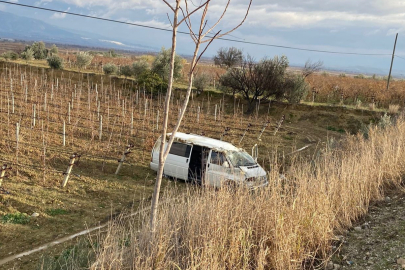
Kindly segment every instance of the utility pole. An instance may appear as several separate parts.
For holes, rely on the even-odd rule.
[[[391,64],[388,78],[387,83],[387,92],[389,88],[389,85],[391,77],[392,68],[394,60],[395,54],[396,45],[397,43],[398,34],[397,32],[395,40],[394,47],[393,51]]]

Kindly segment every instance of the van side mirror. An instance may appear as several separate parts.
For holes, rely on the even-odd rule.
[[[224,161],[222,165],[222,166],[226,168],[230,168],[230,166],[228,162],[229,161]]]

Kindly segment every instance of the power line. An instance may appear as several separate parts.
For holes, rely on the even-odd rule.
[[[0,3],[30,8],[52,12],[55,12],[70,15],[93,19],[123,24],[156,30],[170,32],[173,30],[148,25],[133,23],[116,20],[99,17],[87,15],[71,12],[53,9],[23,4],[18,3],[14,3],[2,0],[0,0]],[[304,48],[296,47],[281,45],[255,42],[225,38],[217,38],[220,40],[233,42],[245,44],[262,46],[280,48],[293,50],[332,54],[351,55],[374,56],[391,56],[392,54],[363,53],[351,52],[346,52],[323,50],[310,49]],[[191,33],[182,31],[177,31],[177,33],[189,35]]]
[[[401,59],[405,60],[405,57],[400,56],[396,55],[394,56],[397,57]]]

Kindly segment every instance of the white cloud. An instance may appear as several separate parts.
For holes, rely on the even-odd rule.
[[[139,21],[123,20],[129,23],[137,24],[142,25],[146,25],[152,27],[168,29],[171,29],[171,25],[166,23],[161,22],[154,19],[153,20],[145,21]]]
[[[126,45],[122,43],[117,41],[105,40],[101,40],[99,41],[110,43],[121,46],[126,46]]]
[[[63,19],[65,18],[67,14],[65,13],[55,13],[49,18],[54,19]],[[68,12],[70,10],[70,6],[67,10],[64,11]]]
[[[37,6],[41,6],[42,4],[47,5],[47,4],[52,2],[54,0],[42,0],[35,2],[36,7]]]

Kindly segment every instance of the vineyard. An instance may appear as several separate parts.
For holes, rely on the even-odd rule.
[[[405,81],[401,80],[391,80],[389,90],[386,89],[387,85],[387,81],[375,76],[372,78],[366,78],[363,76],[327,76],[320,74],[314,74],[307,79],[312,89],[308,94],[305,100],[309,102],[325,103],[330,104],[350,105],[355,106],[358,108],[365,107],[373,109],[378,108],[389,108],[390,105],[397,105],[403,107],[405,106]]]
[[[154,183],[153,171],[149,169],[150,152],[159,134],[159,126],[162,117],[164,92],[153,96],[130,80],[119,79],[101,75],[52,70],[24,65],[1,62],[0,68],[0,159],[6,176],[0,183],[0,216],[4,216],[0,224],[0,257],[5,257],[10,251],[19,252],[107,220],[110,215],[125,208],[137,208],[142,201],[150,197]],[[302,152],[310,156],[319,145],[323,145],[328,137],[341,138],[345,132],[356,132],[363,125],[379,120],[380,114],[372,111],[355,110],[347,111],[343,108],[320,107],[316,108],[303,105],[292,106],[280,103],[262,104],[251,116],[244,115],[243,101],[217,92],[207,92],[199,96],[193,95],[180,131],[199,134],[227,141],[244,148],[249,152],[253,145],[259,144],[259,161],[265,169],[270,170],[270,158],[277,153],[281,156],[288,155],[301,147],[312,147],[312,150]],[[184,90],[177,90],[171,101],[170,128],[175,123],[185,94]],[[4,219],[10,215],[22,215],[28,217],[25,223],[13,224]],[[39,214],[38,218],[30,217],[34,212]],[[173,181],[164,183],[172,186]]]

